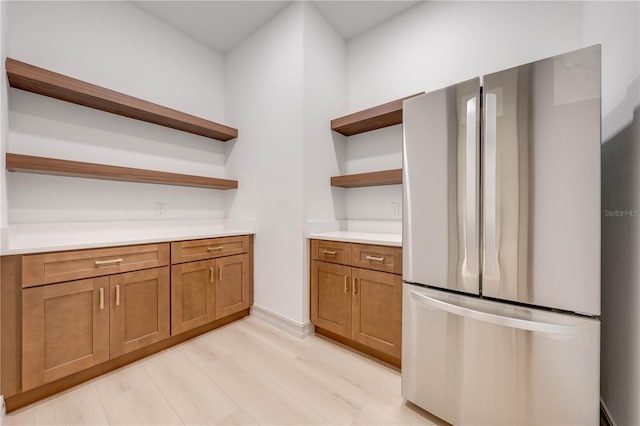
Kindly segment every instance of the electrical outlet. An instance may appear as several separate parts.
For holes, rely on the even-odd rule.
[[[157,202],[155,205],[155,216],[163,216],[165,212],[166,207],[166,203],[162,202]]]
[[[396,202],[392,202],[391,205],[391,211],[392,217],[397,218],[401,217],[400,216],[400,203]]]

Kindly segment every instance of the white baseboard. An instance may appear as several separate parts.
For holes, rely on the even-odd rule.
[[[268,310],[259,306],[253,305],[250,314],[274,326],[279,329],[288,333],[299,339],[303,339],[312,334],[314,330],[313,324],[310,321],[300,324],[283,316]]]

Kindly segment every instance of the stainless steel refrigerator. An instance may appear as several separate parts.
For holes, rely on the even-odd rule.
[[[594,46],[476,78],[404,101],[403,190],[403,315],[402,390],[404,398],[455,425],[596,425],[599,421],[600,283],[600,181],[601,103],[600,46]]]

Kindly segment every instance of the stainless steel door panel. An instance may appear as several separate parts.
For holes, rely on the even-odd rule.
[[[599,356],[600,324],[598,320],[519,307],[425,288],[405,283],[403,291],[403,321],[402,394],[408,400],[455,425],[597,425],[599,418]]]
[[[596,315],[600,313],[600,46],[595,46],[493,74],[484,77],[483,152],[483,241],[484,257],[482,283],[482,293],[490,297]]]
[[[479,295],[479,246],[480,242],[479,205],[479,135],[480,131],[479,78],[404,101],[403,114],[404,140],[403,145],[403,279],[415,282]]]

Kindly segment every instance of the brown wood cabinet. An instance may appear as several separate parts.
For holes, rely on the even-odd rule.
[[[114,358],[152,344],[169,337],[170,333],[170,300],[169,267],[151,269],[110,276],[110,357]]]
[[[149,345],[169,337],[169,280],[168,267],[153,269],[30,288],[23,291],[23,371],[22,389],[26,390],[55,380]]]
[[[175,335],[243,310],[249,308],[251,301],[250,289],[251,285],[249,248],[250,244],[249,236],[242,236],[180,242],[172,244],[172,297],[171,334]],[[181,263],[188,259],[201,259],[208,258],[210,259]]]
[[[351,267],[319,261],[312,261],[311,270],[311,318],[314,325],[348,338],[351,337],[352,320],[351,282]]]
[[[214,285],[215,263],[212,259],[175,265],[171,266],[171,298],[172,302],[171,317],[171,334],[175,335],[215,320],[215,289]]]
[[[31,288],[23,290],[22,325],[22,388],[27,390],[90,367],[109,359],[109,277],[102,277]]]
[[[28,255],[22,256],[22,286],[27,287],[99,276],[110,275],[118,273],[164,266],[169,264],[169,244],[152,244],[70,251]]]
[[[401,274],[381,271],[401,271],[401,248],[316,240],[311,240],[311,320],[321,334],[329,333],[329,337],[343,337],[342,343],[355,343],[357,349],[373,349],[369,353],[399,366],[401,353],[402,281]],[[317,247],[325,247],[324,250],[335,251],[339,246],[344,251],[347,245],[351,255],[342,257],[351,261],[347,264],[332,263],[317,259],[321,254]]]
[[[1,390],[10,411],[203,333],[248,315],[253,299],[253,235],[175,242],[179,261],[206,253],[207,259],[170,265],[170,243],[164,243],[2,257],[0,312],[2,329]]]
[[[216,306],[216,320],[240,311],[249,307],[250,303],[249,286],[250,288],[249,273],[249,256],[245,254],[216,259],[216,266],[218,270],[218,276],[216,280],[215,290]]]

